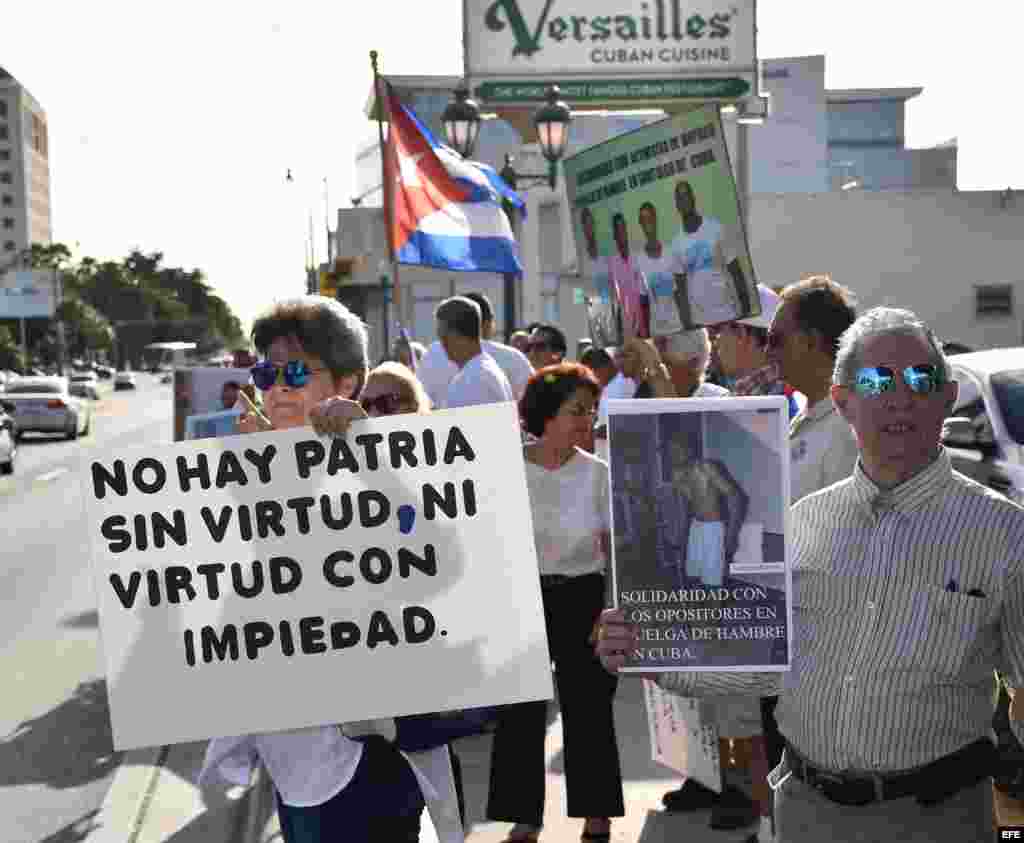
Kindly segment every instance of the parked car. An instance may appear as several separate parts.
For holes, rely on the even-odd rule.
[[[114,380],[114,390],[135,389],[137,385],[134,371],[117,371]]]
[[[63,433],[71,440],[88,433],[92,419],[91,403],[70,393],[68,379],[57,376],[42,377],[25,377],[17,379],[4,393],[4,401],[13,405],[14,429],[15,438],[20,440],[26,432]]]
[[[99,383],[98,376],[93,372],[77,372],[70,377],[69,390],[72,395],[93,400],[100,400]]]
[[[96,373],[100,379],[108,380],[114,378],[115,370],[111,367],[103,365],[97,365],[95,368]]]
[[[14,420],[8,409],[13,409],[13,405],[4,402],[0,407],[0,473],[9,475],[14,472],[17,449]]]
[[[943,441],[957,470],[996,490],[1018,503],[1024,504],[1024,348],[1009,348],[958,354],[948,358],[955,378],[959,383],[959,395],[951,416],[944,426]]]

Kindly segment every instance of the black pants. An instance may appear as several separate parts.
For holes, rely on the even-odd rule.
[[[779,730],[775,715],[775,711],[778,701],[778,696],[761,697],[762,727],[769,769],[773,769],[779,765],[785,745],[785,740]]]
[[[616,817],[624,815],[621,771],[613,718],[613,702],[618,680],[603,669],[588,638],[604,604],[605,582],[601,574],[571,578],[558,585],[542,588],[547,633],[563,721],[564,755],[568,816],[573,817]],[[492,747],[490,781],[487,815],[490,820],[542,826],[545,798],[545,773],[544,746],[548,702],[540,701],[504,706],[500,712]]]
[[[336,795],[321,805],[306,807],[287,806],[277,793],[279,822],[284,843],[381,843],[415,843],[419,840],[420,817],[425,804],[418,781],[408,763],[393,744],[378,735],[365,738],[364,751],[352,781]]]

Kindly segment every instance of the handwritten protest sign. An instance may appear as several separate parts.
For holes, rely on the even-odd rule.
[[[699,699],[682,697],[664,690],[650,680],[643,680],[644,694],[653,760],[678,772],[686,778],[694,778],[715,792],[721,792],[720,755],[717,729],[710,714],[705,711],[710,706]]]
[[[518,424],[513,404],[356,422],[346,438],[321,438],[306,429],[162,445],[93,457],[83,477],[88,528],[107,671],[114,742],[118,749],[380,717],[551,698],[552,685]]]
[[[789,497],[788,412],[784,396],[609,401],[609,454],[612,508],[613,591],[616,603],[639,628],[640,641],[624,671],[640,672],[675,670],[787,671],[791,657],[791,574],[787,561],[786,529]]]
[[[687,328],[754,316],[760,313],[760,303],[737,192],[717,106],[697,107],[593,146],[564,160],[567,196],[572,211],[581,278],[588,288],[587,305],[592,337],[597,344],[618,345],[624,335],[668,335]]]

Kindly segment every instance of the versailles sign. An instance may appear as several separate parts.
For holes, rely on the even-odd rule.
[[[756,71],[755,0],[464,0],[466,71],[476,96],[485,101],[504,103],[534,103],[542,99],[545,86],[559,83],[566,101],[628,102],[688,99],[732,99],[753,93]]]

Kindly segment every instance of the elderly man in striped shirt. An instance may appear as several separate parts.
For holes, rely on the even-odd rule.
[[[787,744],[783,760],[770,777],[774,792],[779,843],[917,841],[924,843],[984,843],[992,838],[991,776],[995,759],[990,729],[993,709],[993,669],[999,669],[1014,688],[1024,680],[1024,509],[954,471],[940,443],[940,429],[958,394],[946,360],[932,332],[909,311],[877,308],[861,316],[842,337],[833,378],[832,399],[857,435],[861,455],[853,476],[805,498],[793,507],[794,653],[791,672],[778,674],[680,673],[658,675],[661,685],[685,696],[779,692],[778,721]],[[608,670],[618,671],[636,638],[618,610],[608,610],[599,628],[598,651]],[[1019,740],[1024,738],[1024,721],[1012,723]]]

